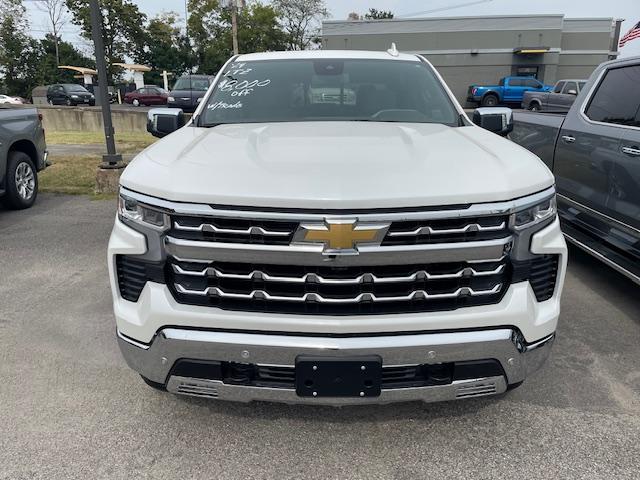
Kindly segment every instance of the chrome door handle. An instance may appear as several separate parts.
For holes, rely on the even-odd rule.
[[[560,138],[566,143],[574,143],[576,139],[575,138],[575,137],[568,135],[564,135]]]
[[[635,147],[623,146],[620,150],[625,154],[632,156],[640,156],[640,148]]]

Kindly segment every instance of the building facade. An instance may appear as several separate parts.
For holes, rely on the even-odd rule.
[[[599,63],[616,58],[621,20],[602,18],[569,19],[561,15],[530,15],[526,16],[501,16],[371,20],[324,21],[322,27],[322,46],[326,49],[387,50],[393,42],[401,52],[423,54],[437,68],[459,100],[464,104],[469,84],[495,84],[502,77],[512,75],[533,76],[550,85],[563,78],[587,78]]]

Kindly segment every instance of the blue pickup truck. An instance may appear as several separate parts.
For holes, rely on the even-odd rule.
[[[486,107],[490,107],[502,104],[521,104],[525,91],[537,91],[542,92],[551,91],[553,87],[544,84],[533,77],[514,76],[510,77],[505,77],[500,80],[498,85],[491,86],[471,85],[468,90],[467,101],[472,104]]]

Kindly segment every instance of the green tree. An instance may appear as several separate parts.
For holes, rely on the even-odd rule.
[[[223,64],[232,54],[231,11],[227,8],[222,8],[216,0],[190,0],[189,32],[196,52],[199,73],[211,74],[217,72]],[[238,39],[240,52],[254,52],[284,50],[287,46],[287,35],[280,29],[277,12],[271,6],[255,2],[238,10]]]
[[[329,13],[324,0],[272,0],[271,4],[278,14],[282,28],[287,36],[287,47],[291,50],[302,50],[315,47],[320,43],[320,24],[321,20],[328,17]]]
[[[370,8],[368,12],[363,16],[367,20],[394,19],[394,14],[390,11],[378,10],[374,8]]]
[[[103,38],[109,78],[111,83],[120,76],[121,69],[112,64],[123,62],[130,58],[137,62],[144,61],[145,53],[145,46],[147,42],[147,33],[144,27],[147,18],[131,0],[100,0],[99,3],[102,9],[103,23]],[[80,27],[85,38],[91,40],[91,26],[89,0],[67,0],[67,6],[72,15],[73,23]]]
[[[78,81],[74,77],[75,73],[69,70],[57,68],[56,55],[56,43],[53,34],[47,34],[44,39],[40,40],[43,55],[40,61],[42,68],[42,77],[44,84],[61,83],[73,83]],[[70,43],[58,39],[57,46],[57,51],[61,65],[68,65],[95,68],[95,61],[91,58],[85,55]]]
[[[39,43],[27,35],[28,23],[26,19],[25,10],[21,1],[13,0],[0,0],[0,78],[2,78],[2,89],[9,94],[30,98],[32,89],[41,83],[43,75],[41,65],[42,50]]]
[[[165,12],[150,20],[147,29],[147,46],[144,57],[144,63],[150,66],[153,70],[145,75],[149,83],[162,84],[161,74],[163,70],[173,73],[176,77],[188,71],[196,62],[188,39],[177,24],[179,17],[175,12]]]

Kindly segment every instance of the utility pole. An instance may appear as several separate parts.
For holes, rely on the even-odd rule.
[[[112,122],[110,105],[108,96],[107,83],[108,83],[103,40],[103,27],[102,14],[98,0],[90,0],[90,13],[92,29],[92,38],[94,45],[97,71],[98,73],[98,92],[102,113],[107,151],[107,154],[103,156],[102,168],[112,169],[121,167],[122,156],[116,153],[114,134],[114,130]]]
[[[231,0],[232,22],[232,33],[233,49],[234,55],[238,55],[239,51],[237,33],[238,35],[237,14],[237,0]]]

